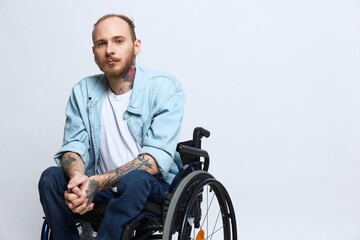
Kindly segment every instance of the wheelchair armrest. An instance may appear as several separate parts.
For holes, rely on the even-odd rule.
[[[182,144],[178,144],[177,149],[177,151],[181,154],[188,154],[195,157],[192,159],[183,166],[175,177],[170,186],[168,191],[170,194],[174,191],[181,179],[185,177],[192,172],[196,170],[202,170],[207,171],[209,167],[210,160],[208,152],[202,149],[197,148],[189,146]],[[205,160],[201,161],[201,159],[202,158]]]
[[[204,159],[204,163],[203,161],[204,166],[204,170],[207,171],[209,167],[210,161],[210,160],[208,152],[202,149],[181,144],[178,144],[177,149],[176,149],[179,153],[188,154],[199,157],[203,157]]]
[[[193,162],[182,167],[184,168],[180,169],[178,173],[173,180],[167,192],[170,194],[172,194],[178,185],[181,180],[182,179],[192,172],[196,170],[200,170],[202,167],[202,163],[200,162]]]

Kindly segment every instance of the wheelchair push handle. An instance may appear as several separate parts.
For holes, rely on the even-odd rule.
[[[207,130],[201,127],[197,127],[194,129],[193,136],[193,140],[196,141],[200,141],[202,137],[204,137],[208,138],[210,136],[210,132]]]
[[[207,130],[201,127],[196,127],[193,132],[193,147],[201,149],[201,141],[202,137],[204,137],[208,138],[210,136],[210,132]]]

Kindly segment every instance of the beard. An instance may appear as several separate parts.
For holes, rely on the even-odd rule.
[[[106,60],[105,60],[101,62],[95,57],[95,61],[100,69],[102,71],[103,71],[106,76],[111,79],[118,78],[122,78],[130,69],[133,65],[135,61],[135,54],[133,50],[130,55],[124,58],[118,60],[114,66],[107,65]]]

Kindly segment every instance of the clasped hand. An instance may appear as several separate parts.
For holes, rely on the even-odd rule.
[[[67,186],[67,190],[64,194],[65,201],[67,205],[72,211],[72,212],[77,213],[82,215],[89,211],[93,210],[94,204],[92,202],[96,189],[89,186],[91,181],[89,177],[85,175],[80,175],[80,174],[73,177],[69,182]]]

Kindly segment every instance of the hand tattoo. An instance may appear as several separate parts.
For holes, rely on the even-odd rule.
[[[88,205],[92,203],[94,196],[99,187],[99,185],[97,181],[93,179],[90,179],[90,181],[88,189],[86,189],[87,201],[87,203]]]

